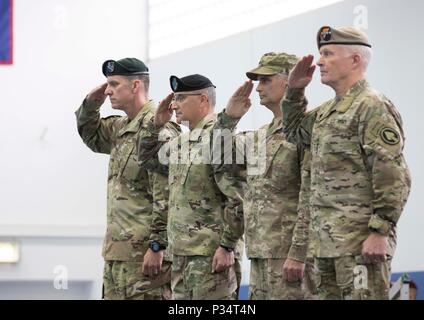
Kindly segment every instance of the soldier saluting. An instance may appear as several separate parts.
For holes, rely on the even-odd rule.
[[[317,63],[320,69],[321,82],[334,89],[336,96],[310,113],[304,113],[307,103],[303,90],[311,81],[315,66],[311,55],[302,58],[291,72],[288,81],[288,90],[282,104],[283,117],[287,136],[304,147],[310,149],[309,210],[302,211],[310,214],[313,232],[316,237],[315,258],[319,296],[323,299],[388,299],[391,260],[394,254],[396,243],[396,225],[410,192],[410,174],[402,153],[405,141],[401,118],[391,101],[371,88],[365,78],[366,70],[371,57],[371,44],[364,33],[354,27],[333,28],[325,26],[318,30],[317,39],[320,57]],[[355,286],[355,277],[360,274],[364,279],[361,286]]]

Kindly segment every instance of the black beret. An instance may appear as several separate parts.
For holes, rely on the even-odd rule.
[[[199,74],[190,75],[185,77],[179,78],[173,75],[170,78],[170,85],[173,92],[178,92],[193,91],[202,89],[210,87],[216,87],[208,78]]]
[[[149,70],[145,64],[141,61],[135,58],[125,58],[117,61],[113,60],[108,60],[103,63],[102,67],[102,71],[105,76],[121,75],[126,76],[136,75],[140,75],[144,74],[147,75],[149,74]]]

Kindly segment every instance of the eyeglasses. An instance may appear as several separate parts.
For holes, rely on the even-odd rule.
[[[191,96],[202,95],[202,93],[187,93],[185,94],[174,94],[173,99],[172,97],[172,102],[183,102],[185,100],[187,96]]]

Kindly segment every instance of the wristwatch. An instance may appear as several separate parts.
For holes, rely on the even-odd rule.
[[[227,251],[228,252],[233,252],[234,250],[234,248],[227,247],[223,245],[220,245],[220,247],[221,247]]]
[[[162,251],[160,250],[165,250],[166,248],[165,246],[161,245],[157,242],[155,241],[151,241],[150,244],[150,248],[153,252],[157,253],[156,252]]]

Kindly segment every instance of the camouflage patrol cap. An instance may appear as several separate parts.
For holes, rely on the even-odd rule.
[[[113,60],[108,60],[103,63],[102,68],[103,73],[106,77],[116,75],[130,76],[133,75],[149,75],[149,70],[145,64],[141,61],[135,58],[125,58],[117,61]]]
[[[355,45],[361,45],[371,47],[369,40],[366,34],[357,28],[348,26],[348,27],[333,28],[328,26],[324,26],[319,29],[317,36],[317,40],[318,50],[321,46],[329,44]]]
[[[199,74],[195,74],[179,78],[173,74],[170,78],[170,85],[173,92],[180,92],[193,91],[202,89],[210,87],[216,87],[211,81],[211,80],[204,76]]]
[[[257,80],[259,75],[274,75],[280,73],[289,73],[292,68],[294,67],[298,60],[298,58],[294,55],[288,54],[283,52],[281,53],[270,52],[263,55],[259,62],[259,66],[250,71],[246,72],[247,77],[252,80]]]

